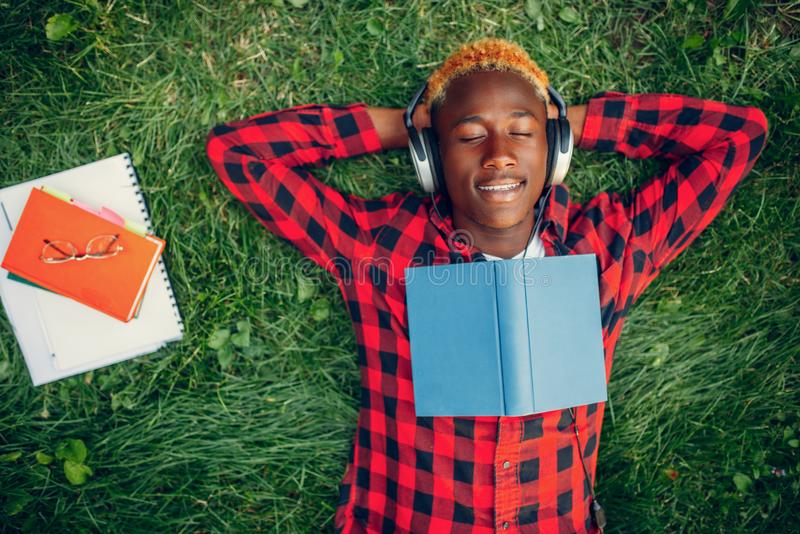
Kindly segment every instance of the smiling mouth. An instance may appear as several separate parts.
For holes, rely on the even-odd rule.
[[[486,202],[498,204],[513,202],[520,197],[527,183],[527,180],[515,181],[510,182],[508,181],[496,180],[496,183],[484,183],[475,186],[480,196]]]
[[[516,189],[522,186],[523,182],[518,182],[516,183],[507,184],[491,185],[481,185],[477,186],[478,189],[484,191],[508,191]]]

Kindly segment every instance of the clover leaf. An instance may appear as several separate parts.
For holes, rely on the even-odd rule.
[[[230,329],[224,328],[222,329],[218,329],[213,332],[209,338],[207,343],[209,347],[216,350],[222,348],[229,340],[231,334]]]
[[[88,477],[92,476],[93,472],[88,466],[82,463],[78,463],[68,459],[64,463],[64,472],[69,482],[74,485],[82,485],[87,481]]]
[[[752,484],[751,478],[746,475],[742,473],[737,473],[733,475],[733,481],[737,489],[741,492],[747,492]]]
[[[0,455],[0,462],[11,462],[15,461],[22,455],[22,451],[15,451],[11,452]]]
[[[35,454],[35,457],[38,464],[43,465],[48,465],[53,462],[53,457],[41,451],[37,451]]]
[[[79,464],[83,463],[87,456],[88,451],[82,440],[78,439],[67,439],[59,444],[55,452],[55,457],[59,459],[72,461]]]
[[[46,38],[52,41],[57,41],[62,39],[70,34],[80,26],[72,15],[68,14],[58,14],[49,18],[45,27]]]

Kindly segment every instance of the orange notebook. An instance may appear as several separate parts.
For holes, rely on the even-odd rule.
[[[165,246],[165,241],[151,235],[141,235],[98,215],[35,187],[31,192],[12,237],[2,263],[3,268],[16,275],[36,284],[89,306],[125,322],[130,321],[137,309],[151,275]],[[70,241],[81,255],[87,244],[96,235],[119,234],[118,242],[122,249],[116,256],[103,259],[90,259],[47,264],[40,258],[45,241]]]

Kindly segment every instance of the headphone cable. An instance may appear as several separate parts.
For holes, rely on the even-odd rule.
[[[604,509],[596,498],[596,497],[587,467],[584,460],[574,408],[570,407],[569,410],[572,420],[575,437],[578,445],[578,453],[587,485],[589,487],[591,499],[590,510],[590,514],[594,523],[598,528],[602,534],[607,523]]]
[[[592,520],[599,530],[601,534],[604,534],[604,529],[607,523],[604,510],[596,497],[588,470],[584,460],[574,408],[570,407],[569,412],[571,416],[576,440],[578,447],[578,453],[587,486],[589,487],[591,499],[590,509],[590,513]],[[531,232],[531,236],[523,252],[522,259],[524,260],[527,253],[527,249],[535,234],[541,221],[545,205],[552,189],[551,185],[544,196],[540,199],[539,212]]]
[[[444,219],[439,210],[435,199],[434,192],[430,192],[430,196],[435,210],[441,221],[444,222]]]
[[[522,257],[523,261],[526,257],[528,248],[534,237],[542,220],[543,215],[545,206],[550,194],[552,190],[552,186],[548,186],[547,190],[544,196],[540,198],[537,204],[539,204],[538,208],[538,212],[527,243],[523,251]],[[524,269],[523,271],[523,277],[524,275]]]

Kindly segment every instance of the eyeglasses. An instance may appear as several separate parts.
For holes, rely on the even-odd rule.
[[[114,235],[99,235],[92,238],[86,245],[86,252],[78,255],[76,247],[71,242],[60,240],[52,241],[44,239],[45,244],[42,250],[40,258],[44,263],[63,263],[71,260],[80,261],[87,259],[105,259],[115,256],[121,252],[123,248],[119,243],[119,234]]]

